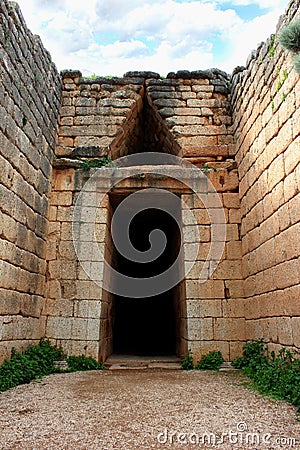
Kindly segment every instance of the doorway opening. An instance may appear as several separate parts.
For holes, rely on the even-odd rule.
[[[120,355],[145,356],[163,356],[179,354],[180,343],[181,306],[181,282],[174,287],[155,296],[140,298],[134,298],[112,295],[112,353]],[[114,245],[113,248],[113,258],[117,271],[131,278],[148,278],[162,273],[174,264],[179,273],[184,262],[177,259],[181,243],[181,234],[180,230],[181,214],[177,207],[172,216],[163,210],[163,204],[160,204],[158,199],[157,208],[148,208],[135,215],[130,223],[129,232],[130,241],[134,248],[142,252],[148,251],[150,247],[149,236],[152,230],[159,229],[166,235],[166,246],[160,256],[153,261],[145,263],[132,261],[121,255]],[[112,212],[114,212],[125,196],[111,195],[110,200]],[[118,233],[117,227],[113,233]]]

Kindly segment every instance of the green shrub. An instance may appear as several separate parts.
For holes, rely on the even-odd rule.
[[[294,68],[297,73],[300,74],[300,55],[297,55],[294,61]]]
[[[234,367],[242,369],[244,373],[252,379],[254,385],[260,393],[273,396],[274,398],[287,401],[295,405],[300,409],[300,360],[298,357],[299,353],[282,348],[276,357],[274,352],[268,355],[266,343],[262,338],[261,340],[251,341],[246,343],[243,350],[243,356],[236,359],[231,363]]]
[[[72,372],[77,371],[98,370],[103,370],[104,366],[102,362],[98,362],[94,359],[90,357],[86,357],[82,355],[78,356],[70,356],[67,358],[68,370],[68,371]]]
[[[220,351],[211,351],[207,354],[202,356],[200,360],[197,364],[195,368],[198,370],[219,370],[224,360]]]
[[[279,41],[282,47],[295,53],[296,53],[300,52],[300,20],[298,19],[288,25],[282,30],[280,35],[279,37]]]
[[[47,375],[56,371],[53,364],[55,360],[61,359],[63,355],[62,350],[51,345],[48,340],[41,339],[38,345],[34,345],[27,348],[24,352],[18,353],[13,349],[10,361],[7,358],[0,367],[0,391],[4,391],[20,384],[28,383],[42,376]]]
[[[193,370],[194,368],[193,359],[191,350],[188,350],[188,352],[186,354],[182,355],[181,364],[182,369],[185,370]]]
[[[24,352],[17,352],[13,348],[10,360],[6,359],[0,367],[0,391],[4,391],[21,384],[26,384],[40,377],[59,372],[70,372],[86,370],[99,370],[104,369],[103,363],[99,363],[92,358],[81,356],[70,356],[67,360],[69,368],[66,370],[59,369],[54,366],[54,362],[64,359],[64,355],[62,349],[54,346],[50,344],[49,340],[41,339],[38,345],[29,346]]]
[[[64,354],[62,349],[50,344],[49,340],[41,339],[38,345],[33,345],[28,347],[23,353],[25,355],[32,361],[35,361],[38,365],[40,369],[42,375],[46,375],[52,373],[54,369],[54,361],[58,361],[63,359],[65,355]]]
[[[243,348],[243,356],[239,357],[232,361],[233,367],[240,369],[245,369],[249,373],[254,372],[263,365],[267,363],[267,358],[266,354],[267,350],[266,343],[264,339],[258,340],[252,340],[246,343]]]

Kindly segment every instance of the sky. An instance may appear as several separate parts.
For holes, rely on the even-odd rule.
[[[275,30],[279,17],[287,9],[288,1],[278,0],[230,0],[85,0],[17,0],[20,6],[27,25],[32,32],[40,35],[46,49],[50,51],[53,60],[59,70],[67,69],[80,70],[85,76],[96,75],[122,76],[126,72],[132,70],[142,70],[158,72],[162,76],[181,70],[203,70],[216,67],[229,73],[238,65],[245,65],[248,55],[261,41],[265,41]]]

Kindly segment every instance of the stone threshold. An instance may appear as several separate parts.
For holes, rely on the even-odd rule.
[[[144,370],[149,369],[172,370],[181,370],[180,359],[176,356],[147,356],[125,355],[111,355],[105,362],[105,367],[111,370]]]

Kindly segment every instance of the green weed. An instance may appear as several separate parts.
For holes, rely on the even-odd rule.
[[[269,356],[265,340],[261,339],[247,342],[244,347],[243,352],[243,356],[235,359],[231,364],[235,367],[243,370],[244,374],[248,376],[253,382],[253,386],[261,393],[265,395],[270,395],[276,399],[285,400],[295,405],[300,410],[300,360],[297,352],[292,352],[284,348],[280,350],[277,357],[273,351]]]
[[[194,367],[193,361],[192,352],[193,351],[189,350],[188,351],[186,354],[182,355],[181,364],[182,369],[185,370],[192,370]]]
[[[269,55],[270,57],[274,57],[275,51],[275,42],[276,36],[277,35],[273,34],[271,35],[271,39],[269,51]]]
[[[297,73],[300,74],[300,54],[298,55],[297,55],[294,61],[294,68]]]
[[[81,160],[81,164],[80,168],[86,171],[90,170],[92,168],[99,168],[104,166],[109,167],[113,166],[113,162],[110,157],[101,157],[103,158],[99,158],[90,160]]]
[[[68,371],[72,372],[77,371],[98,370],[104,370],[104,366],[102,362],[98,362],[94,359],[90,357],[86,357],[82,355],[78,356],[69,356],[67,359]]]
[[[69,356],[67,359],[68,369],[64,370],[55,367],[53,362],[64,359],[64,355],[62,349],[50,344],[49,340],[41,339],[39,344],[30,346],[23,352],[16,352],[15,349],[12,349],[10,360],[6,359],[0,367],[0,391],[5,391],[18,385],[30,383],[32,381],[47,375],[62,372],[70,372],[86,370],[100,370],[104,369],[103,363],[95,361],[93,358],[81,356]]]
[[[219,370],[224,360],[220,351],[211,351],[207,354],[202,356],[200,360],[195,367],[195,369],[200,370]]]
[[[62,350],[51,345],[48,340],[41,339],[38,345],[29,346],[24,352],[17,352],[12,348],[11,358],[10,360],[6,359],[0,367],[0,391],[4,391],[20,384],[24,384],[38,378],[55,372],[54,361],[62,358],[63,354]]]

